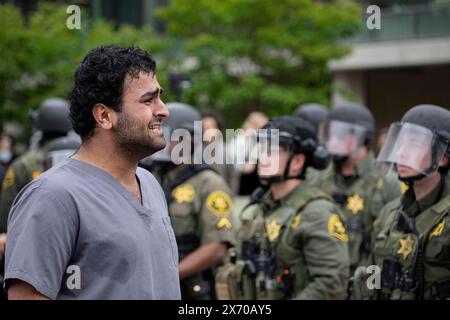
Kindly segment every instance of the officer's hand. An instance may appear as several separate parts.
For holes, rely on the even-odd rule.
[[[6,234],[2,233],[4,234],[0,234],[0,255],[3,255],[5,251],[6,243],[6,238],[7,240]]]

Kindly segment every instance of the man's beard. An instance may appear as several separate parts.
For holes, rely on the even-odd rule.
[[[142,159],[164,148],[166,144],[166,142],[163,135],[156,137],[151,137],[150,132],[150,126],[157,123],[161,124],[161,119],[156,119],[146,125],[137,121],[130,116],[123,113],[119,113],[117,125],[112,127],[115,133],[115,137],[118,147],[128,156],[132,158]]]

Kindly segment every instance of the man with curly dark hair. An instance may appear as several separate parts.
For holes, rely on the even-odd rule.
[[[166,143],[162,134],[161,121],[168,116],[168,111],[160,96],[162,91],[155,74],[156,64],[149,54],[136,47],[103,46],[93,49],[76,68],[74,86],[69,96],[73,128],[82,137],[82,146],[72,157],[49,170],[24,188],[16,199],[10,214],[6,254],[5,286],[11,299],[179,299],[178,258],[176,242],[168,215],[166,202],[160,186],[149,172],[137,167],[139,160],[163,148]]]

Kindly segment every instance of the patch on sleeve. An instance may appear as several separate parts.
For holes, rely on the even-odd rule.
[[[221,218],[217,224],[216,223],[216,228],[220,230],[220,229],[225,228],[230,230],[232,229],[232,225],[230,221],[226,218]]]
[[[12,167],[9,167],[6,173],[3,183],[3,189],[7,189],[11,187],[14,183],[15,179],[15,175],[14,171]]]
[[[331,214],[333,215],[329,218],[328,225],[328,231],[330,235],[344,242],[348,242],[348,237],[346,233],[346,230],[338,214]]]
[[[207,209],[213,213],[216,217],[222,218],[226,217],[230,214],[232,203],[232,201],[230,197],[226,192],[222,191],[212,191],[206,200],[206,205]]]
[[[194,198],[195,194],[195,192],[194,187],[190,184],[182,184],[174,189],[172,192],[172,195],[178,203],[188,202],[192,202]]]

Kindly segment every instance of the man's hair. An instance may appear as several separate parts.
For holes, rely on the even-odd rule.
[[[120,112],[122,108],[122,98],[125,80],[127,77],[138,78],[141,72],[148,74],[154,74],[156,70],[156,63],[147,52],[137,47],[130,47],[126,48],[115,45],[101,46],[90,51],[81,62],[78,66],[74,74],[74,85],[70,93],[68,98],[70,102],[70,116],[75,133],[79,134],[84,142],[93,135],[96,122],[92,112],[93,106],[98,103],[102,103],[116,111]]]

